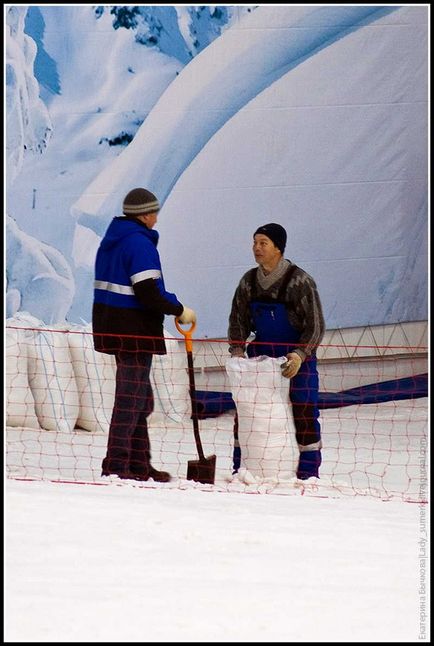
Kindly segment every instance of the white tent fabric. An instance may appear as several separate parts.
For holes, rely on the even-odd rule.
[[[19,12],[8,9],[7,49],[8,141],[8,213],[15,222],[7,255],[7,316],[26,309],[46,323],[87,323],[91,318],[94,259],[99,240],[113,215],[119,214],[122,196],[136,184],[155,190],[163,206],[157,225],[167,288],[198,312],[197,337],[225,337],[232,296],[242,274],[254,264],[250,240],[256,227],[270,221],[280,222],[288,231],[287,256],[308,271],[318,284],[328,330],[426,321],[428,284],[427,112],[428,98],[428,7],[423,5],[403,6],[256,6],[238,13],[233,6],[223,29],[201,15],[201,29],[211,43],[184,65],[172,50],[139,44],[137,30],[114,27],[112,12],[101,7],[48,5]],[[41,119],[42,106],[21,93],[16,73],[31,75],[27,45],[36,53],[30,37],[24,39],[24,27],[38,45],[32,80],[38,82],[48,110],[49,123]],[[36,272],[42,250],[53,266]],[[110,145],[124,136],[134,137],[129,145]],[[199,14],[191,8],[183,13],[182,32],[186,17]],[[16,147],[26,146],[25,164]],[[169,316],[168,332],[177,335]],[[155,25],[151,6],[146,17]],[[165,7],[160,7],[157,19],[163,19]],[[47,91],[47,77],[55,87]],[[18,123],[14,106],[21,108]]]
[[[303,267],[317,280],[329,328],[426,319],[427,300],[426,239],[427,25],[422,7],[261,7],[225,33],[190,63],[167,89],[127,149],[93,181],[72,208],[80,223],[101,234],[110,216],[118,213],[122,195],[134,185],[143,185],[155,191],[164,204],[158,224],[167,282],[183,300],[200,311],[198,335],[225,336],[231,298],[241,274],[254,264],[251,255],[252,232],[266,221],[278,221],[288,230],[287,256]]]

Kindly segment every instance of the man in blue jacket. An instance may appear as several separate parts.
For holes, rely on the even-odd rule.
[[[116,392],[109,432],[106,456],[102,464],[102,476],[115,475],[122,479],[149,480],[168,482],[172,477],[166,472],[157,470],[151,466],[151,455],[147,419],[153,410],[154,400],[150,377],[153,354],[166,354],[163,325],[165,315],[173,315],[183,324],[196,322],[196,312],[180,303],[175,294],[166,291],[157,247],[159,235],[153,228],[156,224],[159,210],[158,200],[154,194],[143,188],[135,188],[126,195],[123,202],[123,216],[114,218],[108,228],[96,254],[93,314],[93,332],[94,346],[97,351],[114,355],[116,359]]]
[[[297,441],[300,453],[296,477],[303,480],[313,477],[319,477],[319,469],[322,460],[321,451],[322,447],[318,405],[318,395],[319,383],[316,356],[316,350],[324,335],[325,327],[321,303],[315,281],[302,269],[283,256],[287,239],[286,230],[276,222],[258,227],[253,236],[253,253],[258,266],[248,271],[241,279],[234,295],[229,320],[228,336],[230,343],[229,350],[232,356],[245,357],[246,341],[251,333],[255,334],[254,342],[249,343],[247,347],[248,358],[263,355],[277,357],[286,356],[286,361],[282,367],[282,375],[290,380],[289,397],[291,402]],[[240,458],[240,449],[235,445],[234,458],[234,470],[238,470]]]

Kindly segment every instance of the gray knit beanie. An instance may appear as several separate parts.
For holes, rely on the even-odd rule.
[[[158,212],[160,208],[158,200],[155,195],[146,189],[142,188],[135,188],[128,193],[124,199],[123,204],[123,214],[129,216],[136,216],[145,215]]]

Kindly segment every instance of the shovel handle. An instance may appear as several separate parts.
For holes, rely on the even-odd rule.
[[[183,335],[185,339],[185,343],[187,352],[192,352],[193,347],[192,340],[192,333],[196,327],[196,322],[191,323],[191,327],[187,330],[182,328],[178,318],[175,318],[175,324],[178,331]]]
[[[190,395],[192,407],[192,415],[194,435],[199,457],[201,463],[206,460],[203,451],[199,430],[196,396],[194,378],[193,355],[192,350],[193,346],[192,339],[192,333],[196,326],[195,322],[191,323],[191,327],[187,330],[182,328],[178,318],[175,318],[175,325],[179,332],[184,336],[188,363],[188,367],[190,390]]]

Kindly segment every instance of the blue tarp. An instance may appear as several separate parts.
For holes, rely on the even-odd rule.
[[[387,401],[428,397],[428,374],[424,373],[410,377],[386,381],[350,389],[334,393],[319,392],[319,409],[342,407],[360,404],[378,403]],[[235,408],[231,393],[223,392],[197,390],[196,397],[198,415],[199,419],[217,416]]]

